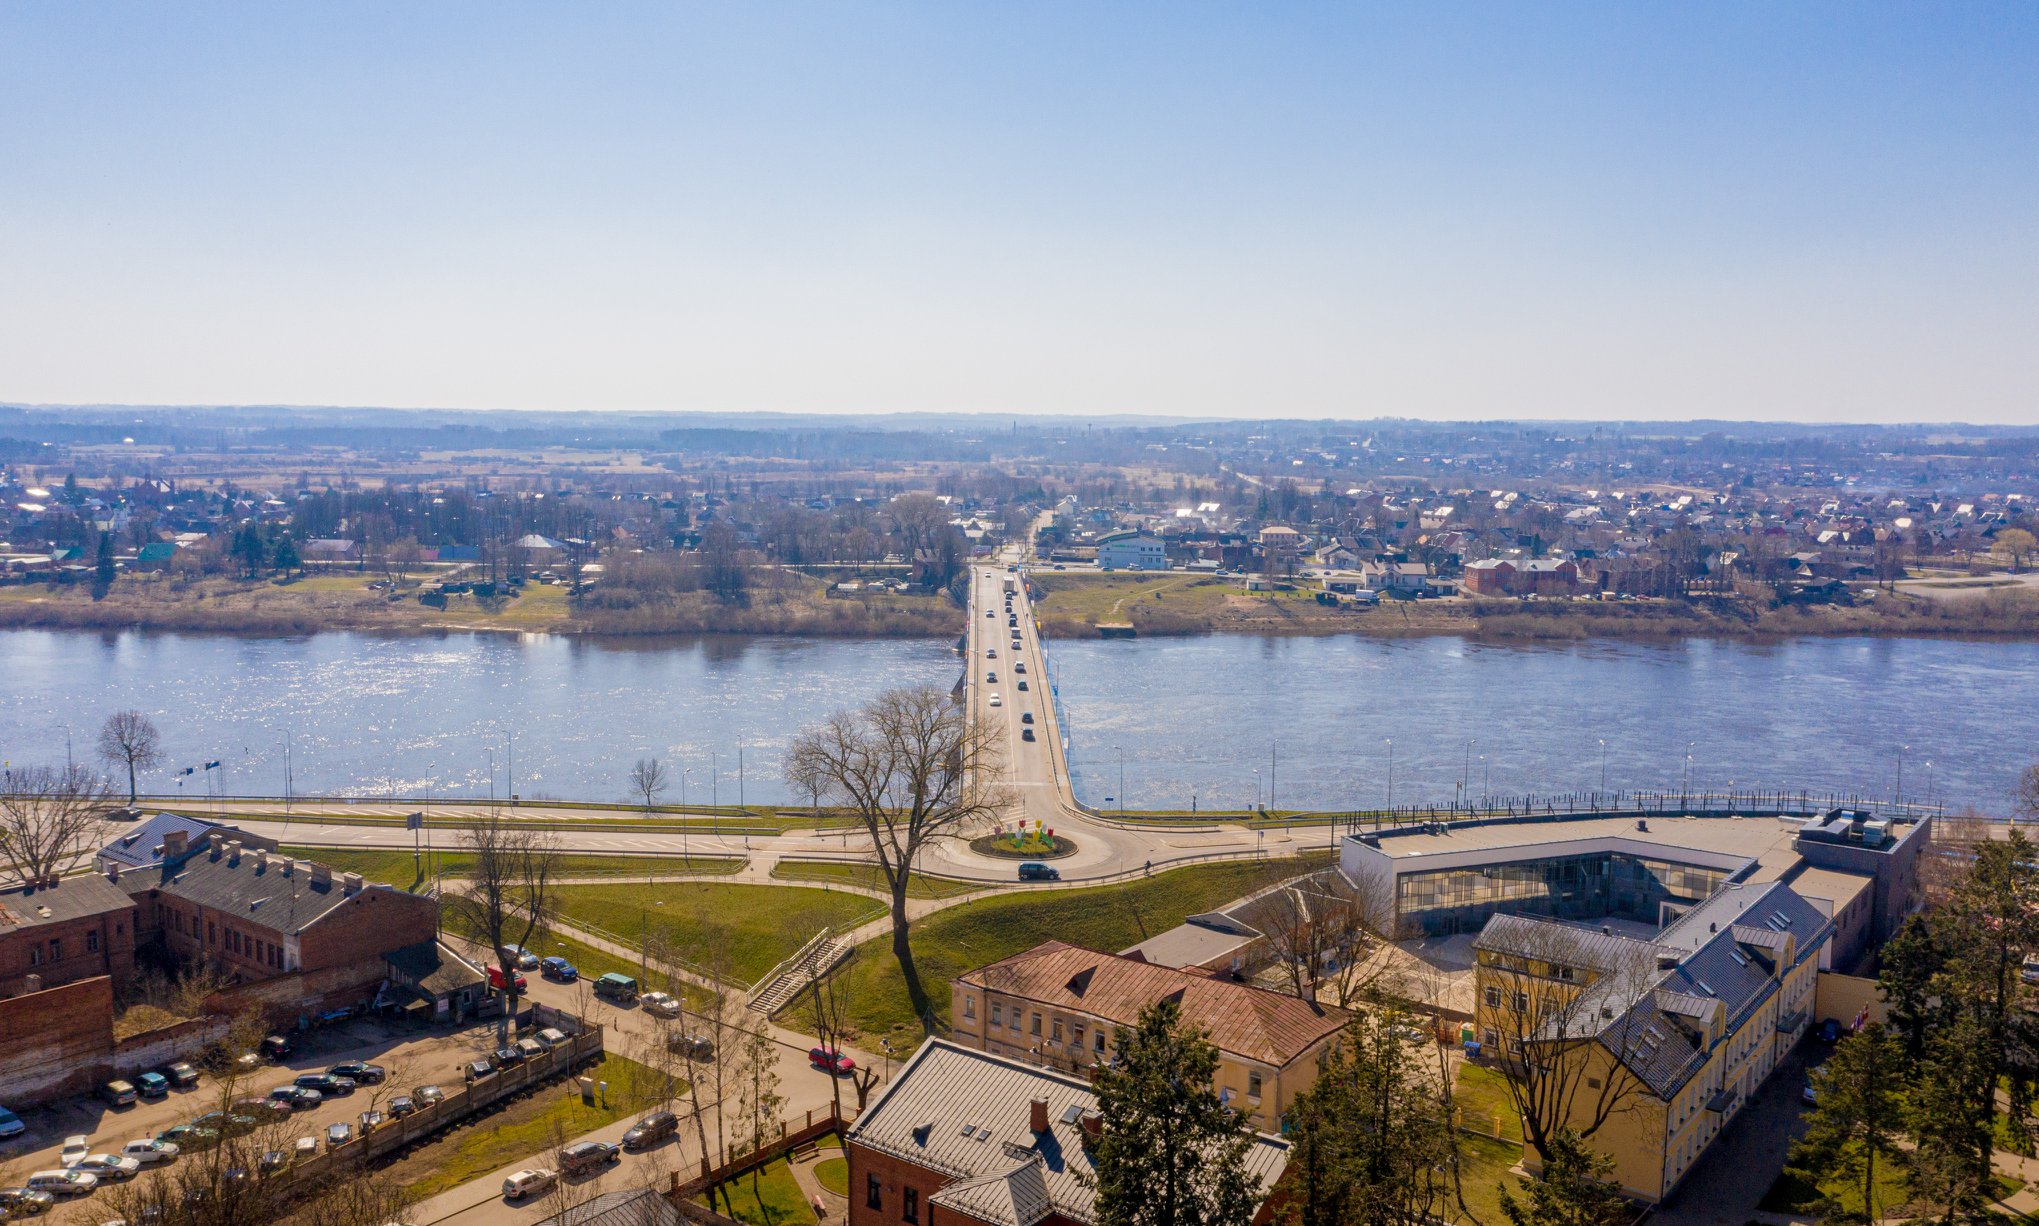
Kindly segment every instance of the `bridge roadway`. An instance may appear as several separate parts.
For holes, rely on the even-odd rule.
[[[1001,822],[1038,821],[1077,842],[1076,852],[1055,862],[1065,880],[1102,878],[1188,859],[1281,856],[1330,845],[1337,836],[1330,825],[1291,830],[1253,830],[1241,824],[1210,821],[1167,826],[1093,818],[1075,804],[1035,618],[1023,582],[1016,582],[1009,616],[1002,585],[1020,554],[1011,550],[997,563],[971,567],[964,698],[970,718],[992,729],[1003,758],[1001,780],[1012,796]],[[764,864],[780,859],[859,859],[868,856],[869,838],[857,832],[790,829],[782,833],[642,832],[559,829],[561,851],[632,855],[690,853],[745,856]],[[248,816],[249,809],[273,811],[276,803],[226,800],[212,806],[225,818],[289,843],[333,847],[411,849],[414,835],[399,827],[366,826],[319,819],[392,815],[413,810],[413,805],[298,800],[288,821]],[[940,843],[923,853],[922,870],[985,882],[1013,881],[1014,862],[973,853],[963,839]],[[504,807],[518,816],[594,824],[615,814],[535,803]],[[966,832],[969,837],[991,832],[988,822]],[[442,829],[437,844],[446,848],[450,836]],[[1023,738],[1027,727],[1035,729],[1035,740]]]

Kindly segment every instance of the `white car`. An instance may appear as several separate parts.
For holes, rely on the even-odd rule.
[[[25,1125],[12,1111],[0,1106],[0,1138],[8,1138],[22,1134],[27,1130]]]
[[[90,1137],[83,1135],[73,1135],[66,1138],[63,1145],[60,1158],[61,1165],[67,1169],[74,1167],[82,1160],[90,1154],[91,1148]]]
[[[98,1185],[98,1177],[86,1172],[64,1169],[53,1169],[36,1172],[30,1175],[24,1185],[30,1190],[46,1192],[56,1195],[82,1195],[92,1192]]]
[[[650,991],[642,994],[639,998],[640,1005],[644,1010],[670,1018],[680,1016],[682,1009],[681,1002],[670,995],[659,991]]]
[[[550,1188],[557,1181],[557,1172],[544,1168],[527,1168],[513,1173],[503,1180],[503,1198],[514,1201]]]
[[[121,1182],[132,1178],[141,1171],[141,1163],[133,1157],[105,1153],[91,1154],[79,1162],[72,1169],[96,1175],[102,1182]]]
[[[123,1155],[134,1159],[143,1166],[172,1162],[181,1151],[177,1143],[149,1138],[144,1138],[128,1142],[122,1150]]]
[[[1000,693],[994,692],[989,695],[988,706],[995,708],[1003,706]]]

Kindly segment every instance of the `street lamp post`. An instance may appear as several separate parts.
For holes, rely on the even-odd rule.
[[[1261,791],[1260,787],[1261,779],[1261,770],[1256,766],[1253,770],[1255,791],[1254,800],[1254,809],[1258,810],[1261,803]]]
[[[1905,752],[1909,749],[1909,745],[1901,745],[1897,760],[1895,789],[1894,794],[1894,801],[1902,804],[1902,778]]]
[[[1392,811],[1394,804],[1394,768],[1393,741],[1391,737],[1384,738],[1387,749],[1387,809]]]
[[[1476,740],[1469,737],[1465,743],[1460,790],[1461,797],[1470,809],[1469,784],[1469,776],[1472,748]]]
[[[1128,806],[1125,790],[1124,779],[1124,751],[1122,746],[1113,746],[1118,755],[1118,799],[1120,811],[1124,813]]]
[[[1605,738],[1600,738],[1599,743],[1601,752],[1600,771],[1600,791],[1604,794],[1607,788],[1606,775],[1607,753],[1607,743]]]

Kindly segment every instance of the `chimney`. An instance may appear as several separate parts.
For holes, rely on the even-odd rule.
[[[1048,1101],[1044,1098],[1036,1097],[1031,1100],[1030,1107],[1030,1130],[1037,1134],[1049,1132],[1049,1124]]]
[[[172,859],[180,857],[186,852],[188,832],[179,830],[171,830],[164,835],[163,850],[166,859]]]
[[[305,866],[314,888],[330,888],[332,880],[332,871],[330,867],[323,864],[306,862]]]
[[[226,843],[227,863],[231,866],[237,866],[240,862],[243,845],[240,840],[231,840]]]
[[[221,860],[223,849],[218,839],[207,839],[206,844],[209,851],[209,861],[216,862]]]
[[[293,875],[295,867],[295,863],[287,858],[283,858],[281,864],[281,869],[284,876],[289,877]]]
[[[41,991],[43,986],[42,977],[39,973],[30,973],[24,977],[24,993],[32,994]]]
[[[348,872],[343,876],[345,894],[351,896],[358,893],[362,890],[364,880],[361,874],[354,872]]]
[[[1079,1118],[1085,1144],[1095,1144],[1101,1140],[1103,1131],[1103,1120],[1101,1114],[1094,1112],[1086,1112]]]
[[[107,875],[109,882],[116,883],[120,880],[121,868],[117,861],[109,861],[107,867]]]

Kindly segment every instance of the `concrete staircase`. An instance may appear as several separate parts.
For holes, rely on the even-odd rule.
[[[748,994],[747,1008],[768,1018],[789,1004],[816,979],[827,974],[846,957],[855,946],[848,934],[838,935],[824,929],[792,955],[770,971]]]

